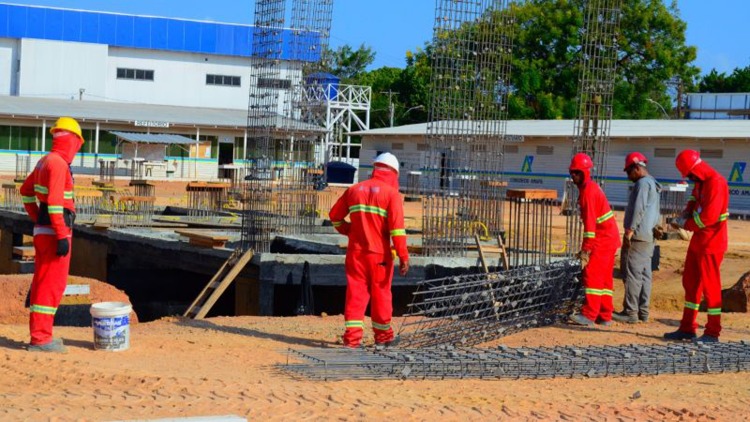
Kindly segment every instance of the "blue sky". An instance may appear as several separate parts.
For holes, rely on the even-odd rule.
[[[435,0],[335,0],[331,43],[333,47],[348,43],[356,48],[363,43],[372,47],[377,54],[373,68],[384,66],[401,67],[405,65],[405,52],[423,46],[432,36]],[[750,18],[750,0],[678,0],[682,19],[688,23],[687,43],[698,47],[698,58],[696,63],[705,73],[714,68],[722,72],[731,72],[734,68],[750,66],[750,42],[742,35]],[[249,0],[16,0],[0,0],[11,3],[49,6],[102,11],[251,24],[253,19],[254,1]]]

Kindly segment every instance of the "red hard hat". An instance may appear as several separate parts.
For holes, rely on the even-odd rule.
[[[702,161],[699,152],[694,150],[684,150],[679,153],[675,160],[675,164],[680,173],[682,177],[686,177],[694,167]]]
[[[581,171],[585,171],[593,168],[593,163],[591,159],[587,154],[583,153],[578,153],[573,156],[569,167],[569,171],[575,171],[573,170]]]
[[[629,167],[643,163],[645,165],[648,161],[646,157],[642,153],[638,152],[633,152],[628,154],[625,160],[625,166],[623,171],[627,171]]]

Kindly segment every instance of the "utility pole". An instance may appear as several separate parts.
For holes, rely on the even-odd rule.
[[[394,92],[390,90],[383,92],[380,93],[388,95],[389,105],[389,113],[390,117],[389,119],[390,123],[390,127],[393,127],[394,125],[395,105],[392,100],[392,96],[400,94],[398,92]]]
[[[85,92],[85,88],[79,88],[79,101],[81,101],[84,93]]]

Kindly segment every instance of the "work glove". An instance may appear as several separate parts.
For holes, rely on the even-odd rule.
[[[402,276],[406,276],[409,270],[409,261],[400,259],[399,262],[399,274]]]
[[[58,239],[57,244],[56,256],[62,257],[66,256],[69,252],[70,248],[70,244],[68,239],[66,238],[62,238],[64,239]]]
[[[581,264],[581,268],[584,269],[588,264],[590,260],[590,253],[591,252],[582,250],[577,253],[576,257],[580,260]]]
[[[676,229],[684,228],[686,222],[686,218],[682,216],[672,219],[670,225]]]

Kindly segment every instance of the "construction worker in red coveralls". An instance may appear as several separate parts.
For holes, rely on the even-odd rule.
[[[670,340],[687,340],[694,339],[700,342],[718,342],[721,329],[721,319],[722,301],[720,267],[728,245],[727,227],[729,194],[727,180],[701,159],[699,153],[694,150],[683,150],[676,158],[676,166],[682,177],[686,177],[694,183],[693,191],[682,214],[671,222],[671,226],[694,232],[689,244],[685,260],[682,282],[685,293],[685,301],[682,319],[679,330],[664,334],[664,338]],[[704,334],[696,339],[697,317],[702,295],[706,297],[708,318]]]
[[[54,317],[65,289],[69,270],[73,223],[75,215],[72,173],[69,166],[84,142],[80,126],[77,121],[69,117],[60,117],[50,131],[53,137],[51,152],[40,160],[21,186],[20,191],[25,209],[34,224],[35,269],[30,294],[30,318],[29,322],[31,338],[28,351],[55,352],[63,353],[66,351],[61,339],[52,339]]]
[[[360,348],[364,329],[365,311],[371,298],[371,317],[376,347],[396,346],[397,340],[391,327],[392,309],[392,299],[391,286],[394,268],[394,258],[391,247],[391,238],[399,261],[399,272],[403,277],[409,269],[409,256],[407,250],[402,201],[398,185],[399,163],[394,154],[382,153],[376,157],[371,179],[351,186],[337,201],[332,208],[329,215],[333,225],[339,233],[349,237],[345,263],[347,283],[345,310],[345,329],[343,340],[345,347]],[[351,222],[343,220],[349,214]]]
[[[579,190],[578,200],[583,226],[583,242],[578,257],[581,261],[583,282],[585,290],[585,301],[580,314],[570,315],[570,321],[576,325],[592,326],[596,323],[605,326],[611,325],[613,307],[613,272],[616,253],[621,244],[618,229],[612,210],[604,193],[598,184],[591,179],[592,160],[586,153],[578,153],[573,158],[569,167],[570,176]]]

